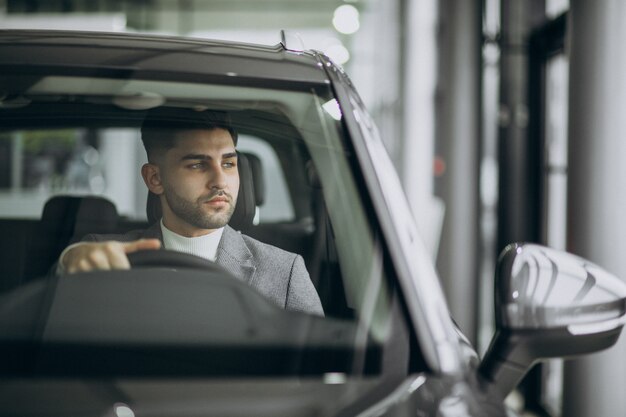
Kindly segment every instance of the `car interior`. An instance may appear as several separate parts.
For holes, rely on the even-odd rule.
[[[269,175],[261,156],[253,150],[238,151],[240,182],[240,188],[235,212],[229,224],[233,228],[261,241],[303,256],[312,280],[321,298],[326,315],[350,319],[354,314],[346,299],[333,240],[333,231],[326,212],[324,198],[314,165],[307,155],[301,140],[292,138],[299,133],[294,129],[286,130],[287,121],[278,119],[276,115],[253,111],[233,113],[233,122],[242,136],[252,138],[247,141],[261,142],[273,152],[280,165],[279,173],[285,183],[289,201],[293,206],[291,217],[276,221],[259,221],[259,214],[274,186],[275,171]],[[146,195],[145,215],[132,217],[121,213],[115,202],[105,195],[61,192],[47,198],[39,218],[0,218],[0,230],[4,231],[0,238],[0,262],[5,268],[0,290],[5,291],[51,273],[60,254],[65,247],[89,234],[121,233],[146,227],[160,218],[160,207],[157,197],[150,193]],[[95,138],[116,121],[124,128],[136,129],[140,119],[131,120],[108,118],[104,127],[99,119],[81,114],[72,119],[50,118],[36,127],[35,132],[44,132],[48,129],[86,128]],[[7,136],[28,131],[21,129],[20,122],[13,117],[13,129],[8,131]]]

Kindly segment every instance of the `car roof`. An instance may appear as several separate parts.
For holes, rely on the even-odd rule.
[[[330,83],[318,53],[314,51],[290,51],[281,44],[267,46],[236,42],[144,34],[41,30],[0,30],[0,68],[70,68],[88,70],[130,71],[134,73],[155,74],[186,74],[190,76],[225,76],[235,78],[262,79],[301,83],[326,84]]]

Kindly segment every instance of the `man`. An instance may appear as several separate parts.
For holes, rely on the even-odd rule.
[[[227,121],[212,113],[198,113],[200,119],[176,124],[162,122],[160,118],[149,117],[142,127],[142,138],[149,162],[142,166],[141,173],[148,190],[159,197],[162,213],[161,220],[145,230],[130,232],[124,235],[89,235],[87,240],[68,247],[59,258],[59,270],[70,274],[94,270],[130,269],[127,254],[141,250],[156,250],[163,247],[196,255],[214,261],[241,280],[248,283],[275,303],[286,309],[324,315],[316,290],[311,282],[302,257],[256,240],[233,230],[228,223],[235,209],[239,187],[238,159],[236,151],[237,134]]]

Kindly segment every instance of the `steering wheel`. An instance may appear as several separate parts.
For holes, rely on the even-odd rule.
[[[169,250],[141,250],[127,255],[132,268],[140,267],[185,268],[208,270],[215,272],[228,273],[227,271],[215,263],[206,259],[193,255],[181,252]]]

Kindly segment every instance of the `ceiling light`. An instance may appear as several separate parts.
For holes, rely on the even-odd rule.
[[[338,7],[334,12],[333,21],[334,26],[337,31],[343,34],[352,34],[358,31],[360,26],[359,17],[359,12],[356,7],[347,4]]]

